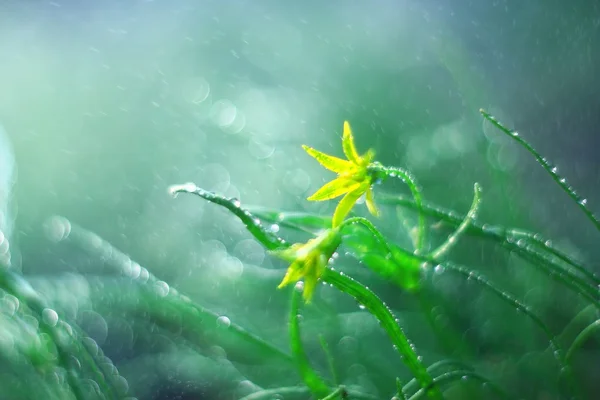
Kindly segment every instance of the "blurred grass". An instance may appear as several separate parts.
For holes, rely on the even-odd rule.
[[[301,156],[300,142],[327,148],[339,134],[339,121],[351,117],[360,147],[374,146],[383,163],[406,167],[418,176],[427,201],[456,211],[430,217],[431,245],[442,243],[470,204],[472,183],[480,181],[485,191],[478,225],[471,225],[450,259],[483,272],[488,279],[523,300],[545,320],[565,349],[585,330],[580,349],[572,354],[573,370],[584,393],[594,393],[600,364],[595,326],[597,293],[576,282],[567,285],[544,265],[553,265],[525,250],[544,247],[534,239],[504,231],[505,226],[537,232],[579,264],[598,272],[596,233],[516,145],[504,140],[476,115],[478,107],[488,107],[504,121],[517,121],[545,155],[560,162],[560,169],[594,206],[598,195],[593,157],[594,69],[600,54],[593,38],[595,4],[579,1],[576,6],[557,2],[454,7],[383,2],[377,5],[304,4],[287,7],[262,0],[250,6],[182,2],[122,5],[42,6],[37,2],[7,2],[0,5],[1,87],[11,96],[0,96],[0,115],[15,146],[19,172],[17,195],[19,211],[13,247],[23,254],[23,275],[70,327],[82,326],[78,339],[90,336],[103,352],[77,372],[83,383],[70,384],[92,398],[97,388],[89,368],[101,363],[113,375],[112,359],[134,394],[141,398],[176,397],[186,390],[209,397],[238,397],[256,389],[301,383],[282,359],[271,366],[247,364],[253,353],[215,329],[221,315],[285,353],[288,294],[273,290],[281,276],[280,266],[225,213],[192,199],[170,200],[164,192],[169,183],[189,181],[267,209],[302,211],[317,221],[331,210],[327,205],[307,206],[302,197],[321,182],[317,169]],[[377,293],[395,313],[429,365],[443,356],[462,357],[472,366],[526,398],[556,398],[555,367],[542,335],[521,315],[472,283],[442,273],[431,277],[432,286],[416,297],[381,279],[341,252],[336,264]],[[321,332],[329,343],[340,383],[386,398],[397,389],[389,370],[404,371],[376,322],[351,300],[322,287],[319,303],[302,311],[306,351],[319,372],[329,364],[315,339]],[[4,294],[7,360],[2,377],[4,399],[16,393],[34,398],[69,398],[69,377],[51,346],[46,346],[42,311],[29,311],[21,299]],[[65,215],[130,253],[145,267],[135,276],[116,277],[107,266],[111,250],[95,253],[96,238],[82,248],[68,240],[50,243],[40,225],[52,214]],[[416,215],[408,208],[387,205],[377,227],[402,248],[409,248]],[[247,122],[240,134],[232,134],[210,118],[211,106],[222,99],[233,101]],[[154,294],[176,289],[207,311],[202,322],[190,316],[198,311]],[[454,396],[478,396],[480,385],[467,383],[450,388]],[[272,221],[291,242],[307,237],[276,219]],[[205,82],[211,85],[207,102],[194,103]],[[23,360],[39,352],[41,372]],[[165,283],[143,286],[151,271]],[[408,193],[400,186],[388,182],[385,191]],[[26,375],[40,384],[24,386],[18,378]],[[235,373],[221,363],[231,357]],[[125,380],[115,377],[119,395]],[[575,272],[576,266],[561,262],[561,267]]]

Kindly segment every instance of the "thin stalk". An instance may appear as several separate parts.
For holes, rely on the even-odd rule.
[[[521,137],[517,131],[507,128],[493,116],[481,108],[480,112],[486,120],[490,122],[501,131],[516,141],[528,151],[544,169],[567,195],[573,200],[584,213],[588,219],[592,222],[596,229],[600,231],[600,221],[596,218],[592,212],[587,206],[587,200],[581,197],[575,192],[573,188],[566,183],[566,179],[560,176],[557,172],[557,168],[552,165],[543,157],[526,141]]]
[[[494,226],[487,224],[481,224],[474,221],[467,227],[466,234],[481,237],[493,240],[523,258],[530,257],[538,261],[532,265],[545,271],[544,272],[571,289],[577,294],[581,294],[600,308],[598,285],[600,281],[596,276],[576,261],[546,243],[540,244],[541,239],[535,235],[517,230]],[[440,207],[424,203],[420,209],[427,215],[433,218],[440,219],[452,226],[458,226],[465,217]],[[526,240],[535,240],[536,246],[541,246],[551,255],[565,262],[575,269],[580,275],[564,268],[526,245]],[[380,197],[379,201],[415,209],[419,209],[414,201],[405,197],[390,196]],[[516,238],[521,238],[522,243]]]
[[[525,315],[539,327],[543,331],[546,336],[555,359],[567,379],[572,390],[576,389],[575,381],[570,369],[568,368],[563,350],[555,336],[541,318],[534,313],[529,306],[527,306],[518,300],[511,294],[498,288],[482,275],[474,271],[468,269],[462,266],[451,263],[445,263],[441,265],[445,270],[449,270],[456,273],[485,287],[499,298],[512,306]]]
[[[169,193],[175,197],[179,193],[187,193],[194,194],[203,198],[208,201],[224,207],[234,214],[244,223],[246,227],[267,249],[272,250],[279,248],[286,243],[284,240],[275,235],[263,228],[259,219],[255,217],[248,211],[240,207],[240,203],[238,199],[234,198],[227,198],[206,190],[202,189],[191,183],[179,185],[172,185],[169,189]]]
[[[500,396],[506,399],[509,399],[509,396],[499,387],[480,375],[472,371],[468,370],[457,370],[455,371],[447,372],[439,376],[434,379],[435,383],[440,385],[444,383],[460,380],[466,377],[480,382],[486,385],[493,391]],[[426,393],[422,388],[409,398],[409,400],[417,400],[422,398]]]
[[[576,350],[580,348],[596,331],[600,330],[600,319],[593,322],[580,332],[568,350],[565,357],[566,361],[570,363],[573,356]]]
[[[421,190],[414,175],[408,171],[400,168],[384,166],[378,163],[373,163],[369,168],[374,174],[383,178],[397,178],[403,181],[409,188],[417,206],[419,209],[422,202]],[[425,216],[420,210],[418,213],[418,231],[417,240],[415,246],[416,247],[415,254],[423,254],[426,238],[426,231]]]
[[[334,360],[328,345],[325,339],[322,334],[319,334],[319,341],[322,348],[325,354],[327,360],[329,371],[331,375],[332,380],[335,386],[339,385],[337,374],[335,369]]]
[[[330,284],[339,290],[353,297],[358,303],[363,305],[377,319],[390,338],[395,349],[404,363],[415,377],[423,389],[430,398],[439,400],[443,399],[443,395],[424,365],[422,363],[420,358],[416,353],[413,346],[398,323],[391,311],[374,292],[348,276],[331,268],[327,268],[324,272],[322,276],[323,281]]]
[[[321,398],[326,396],[331,392],[328,386],[311,366],[303,346],[301,338],[299,320],[300,316],[299,311],[299,292],[294,288],[292,294],[289,318],[289,330],[291,351],[297,368],[302,379],[313,395],[317,398]]]
[[[481,189],[479,184],[475,183],[474,188],[474,195],[472,204],[467,214],[459,226],[448,238],[441,246],[430,254],[430,258],[438,259],[448,252],[453,247],[457,240],[475,219],[481,200]]]

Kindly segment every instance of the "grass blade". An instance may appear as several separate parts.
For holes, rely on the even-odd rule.
[[[371,314],[375,316],[392,341],[394,348],[398,353],[405,364],[418,381],[423,391],[431,398],[441,400],[443,396],[439,388],[434,382],[432,377],[427,370],[416,353],[413,346],[408,339],[389,308],[382,302],[376,294],[355,280],[340,272],[327,268],[324,273],[322,278],[324,282],[331,284],[339,290],[353,297],[368,310]]]
[[[328,386],[311,366],[304,349],[301,338],[299,320],[300,316],[299,311],[299,300],[300,296],[295,287],[292,292],[291,304],[289,318],[290,327],[289,331],[291,348],[293,357],[298,370],[304,382],[311,392],[317,398],[321,398],[327,396],[330,391]]]
[[[549,173],[552,178],[570,198],[574,201],[587,217],[600,232],[600,222],[587,206],[587,200],[581,197],[566,183],[566,179],[560,176],[557,172],[557,168],[553,166],[532,147],[529,143],[519,136],[518,132],[510,129],[506,127],[493,116],[481,108],[480,111],[483,117],[508,136],[512,138],[525,148],[529,153],[533,155],[537,162]]]

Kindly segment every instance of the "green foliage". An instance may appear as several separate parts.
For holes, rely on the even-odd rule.
[[[114,309],[139,323],[139,331],[158,331],[173,340],[173,345],[197,356],[191,359],[163,360],[162,364],[179,363],[217,372],[210,379],[222,379],[229,398],[260,399],[273,397],[333,399],[337,398],[378,399],[361,385],[347,386],[336,369],[343,363],[328,345],[329,325],[342,318],[331,311],[330,302],[319,298],[309,305],[317,281],[335,289],[343,302],[348,298],[377,321],[377,329],[387,336],[390,352],[372,362],[366,357],[361,363],[378,371],[385,398],[405,399],[482,398],[486,399],[528,397],[515,388],[505,385],[502,376],[495,375],[469,354],[453,326],[443,324],[434,316],[431,304],[451,308],[451,300],[436,292],[431,283],[440,273],[454,275],[459,282],[473,284],[537,328],[549,348],[522,356],[522,365],[531,359],[557,378],[545,387],[557,398],[585,398],[585,383],[576,371],[576,354],[599,331],[600,281],[582,261],[553,246],[538,234],[487,224],[477,217],[483,196],[479,184],[475,184],[472,204],[465,216],[424,201],[415,177],[404,169],[384,166],[372,160],[374,154],[358,157],[349,128],[346,123],[343,146],[348,162],[311,149],[308,153],[339,174],[331,193],[353,195],[340,203],[334,217],[253,207],[243,207],[237,199],[225,197],[190,184],[171,186],[170,194],[189,193],[224,208],[238,218],[261,245],[290,264],[280,288],[293,281],[299,281],[292,290],[287,325],[290,354],[269,340],[188,298],[94,234],[60,217],[54,221],[69,227],[61,241],[83,248],[91,258],[102,260],[109,273],[88,282],[87,298],[94,312],[107,313]],[[0,269],[2,335],[0,339],[2,397],[61,399],[126,398],[128,394],[147,395],[150,389],[128,384],[102,350],[65,310],[59,289],[39,290],[24,277],[8,269]],[[540,310],[503,287],[507,285],[473,268],[451,261],[453,247],[466,236],[489,240],[578,296],[584,308],[579,314],[572,312],[570,324],[559,334],[557,325],[546,322]],[[415,345],[403,318],[378,295],[380,285],[391,285],[403,301],[415,300],[422,306],[419,312],[439,342],[453,351],[426,356]],[[389,208],[406,208],[417,215],[413,247],[407,249],[377,228],[378,220],[353,215],[344,219],[361,195],[366,195],[372,216],[379,215],[373,201]],[[529,151],[598,229],[600,225],[585,202],[522,137],[482,110],[483,116]],[[412,197],[384,193],[370,194],[373,184],[389,178],[398,178],[408,185]],[[437,246],[428,243],[431,220],[453,229],[445,241]],[[275,292],[280,273],[267,283],[248,282],[238,290]],[[270,224],[308,238],[304,244],[284,240]],[[230,382],[245,382],[245,390],[228,386]],[[345,267],[354,259],[359,264],[354,270]],[[301,304],[299,292],[303,292],[307,304]],[[325,194],[312,200],[334,198]],[[311,342],[320,343],[316,351]],[[275,380],[281,387],[271,387]],[[357,185],[350,181],[361,178]]]

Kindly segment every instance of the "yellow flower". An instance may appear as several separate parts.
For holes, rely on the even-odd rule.
[[[278,288],[282,288],[293,282],[303,279],[304,283],[303,292],[303,298],[308,303],[310,302],[315,288],[327,265],[329,260],[340,244],[341,239],[338,229],[329,229],[305,243],[297,243],[286,249],[269,251],[270,253],[286,261],[291,263],[283,279]]]
[[[375,155],[373,150],[367,151],[363,156],[359,155],[355,147],[354,140],[349,123],[344,121],[342,145],[346,160],[323,153],[303,144],[304,149],[324,167],[338,174],[337,178],[327,183],[307,199],[313,201],[324,201],[345,195],[337,206],[333,216],[332,227],[339,226],[361,195],[366,194],[366,204],[369,212],[375,216],[380,215],[374,202],[372,189],[373,179],[367,168],[373,161]]]

